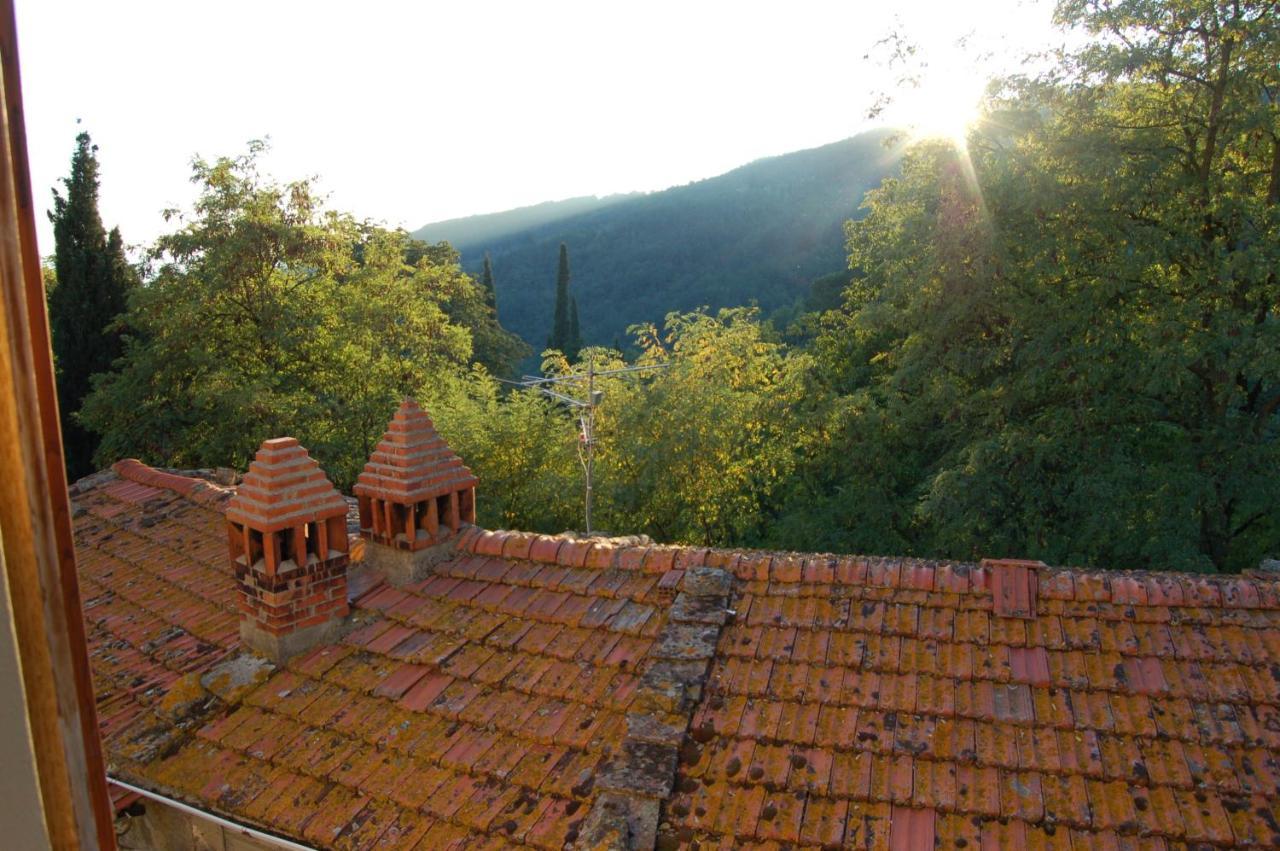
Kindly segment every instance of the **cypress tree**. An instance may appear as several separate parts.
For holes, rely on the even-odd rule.
[[[98,209],[98,173],[97,150],[87,133],[78,134],[69,177],[62,179],[66,196],[53,189],[53,209],[49,214],[55,237],[54,269],[57,285],[48,297],[53,350],[57,366],[59,407],[68,475],[73,481],[92,471],[98,436],[82,427],[75,417],[91,387],[91,376],[108,371],[123,351],[122,334],[116,319],[126,310],[128,292],[136,278],[125,257],[123,241],[117,228],[106,234]]]
[[[552,329],[547,348],[559,350],[567,355],[570,341],[569,292],[570,275],[567,246],[561,242],[559,252],[559,266],[556,287],[556,297]]]
[[[483,261],[483,268],[481,282],[485,292],[485,301],[492,314],[496,317],[497,313],[496,302],[496,290],[493,275],[490,255],[486,251]]]

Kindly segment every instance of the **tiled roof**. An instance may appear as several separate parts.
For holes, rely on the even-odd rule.
[[[386,432],[359,476],[353,492],[359,496],[370,496],[402,503],[414,502],[475,486],[478,480],[437,433],[427,413],[414,400],[406,399],[395,414]]]
[[[243,654],[236,638],[235,594],[217,493],[196,500],[129,469],[85,485],[75,497],[81,577],[104,740],[114,776],[235,820],[321,847],[417,849],[591,846],[613,838],[623,847],[700,848],[1092,848],[1272,845],[1280,840],[1280,588],[1271,580],[1117,573],[755,553],[631,545],[469,529],[427,579],[399,590],[358,565],[350,573],[352,615],[344,638],[273,670]]]
[[[78,567],[99,721],[106,749],[111,755],[133,754],[145,759],[170,747],[179,734],[174,725],[174,707],[184,686],[236,652],[239,641],[235,591],[223,541],[223,519],[217,506],[221,490],[204,484],[197,491],[208,499],[203,503],[167,488],[106,474],[73,494]],[[118,466],[126,473],[134,471],[125,461]]]
[[[943,848],[1161,848],[1192,844],[1272,846],[1280,841],[1280,614],[1274,581],[1039,570],[1038,600],[1027,618],[998,615],[1002,570],[918,561],[750,556],[736,559],[735,621],[722,632],[705,702],[697,709],[674,796],[665,810],[681,847],[805,847],[932,848],[935,837]]]
[[[119,692],[143,695],[137,713],[102,712],[110,769],[120,778],[231,818],[324,847],[347,847],[444,848],[456,841],[559,848],[572,839],[593,805],[604,763],[626,766],[619,756],[632,737],[628,714],[646,690],[642,677],[659,666],[666,606],[676,594],[660,571],[584,564],[590,543],[566,545],[563,565],[525,559],[508,560],[462,552],[412,588],[395,589],[360,567],[352,570],[353,614],[348,635],[269,674],[261,666],[227,686],[217,675],[233,676],[246,658],[236,655],[233,579],[226,561],[220,514],[169,492],[119,480],[88,489],[76,497],[87,614],[92,624],[106,597],[134,590],[151,603],[92,632],[91,651],[103,706]],[[200,647],[179,671],[167,672],[168,644],[156,644],[156,635],[186,647],[171,620],[150,624],[151,608],[202,624],[196,597],[218,602],[218,643]],[[162,578],[177,562],[174,552],[157,548],[163,539],[202,562],[197,587],[172,592]],[[642,716],[683,733],[691,705],[662,707],[651,694]],[[127,528],[144,528],[143,541],[125,540],[127,568],[104,564]],[[555,555],[562,542],[529,537],[523,548],[538,547]],[[675,745],[664,782],[673,777]],[[151,703],[167,707],[148,714]]]

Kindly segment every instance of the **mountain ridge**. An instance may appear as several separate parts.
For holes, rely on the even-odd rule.
[[[864,194],[895,169],[901,150],[893,130],[873,130],[827,145],[756,160],[717,176],[654,192],[570,199],[426,225],[414,233],[415,237],[448,241],[460,252],[464,268],[475,273],[487,251],[492,257],[501,322],[536,348],[544,344],[551,324],[558,244],[565,241],[570,253],[573,292],[578,302],[584,342],[609,345],[622,338],[630,324],[661,321],[668,311],[756,304],[768,312],[803,300],[813,279],[846,267],[843,222],[857,216]]]
[[[455,246],[468,245],[502,237],[523,230],[543,225],[609,206],[614,203],[642,196],[648,193],[630,192],[602,196],[590,195],[540,202],[504,210],[454,218],[430,223],[411,233],[414,238],[433,243],[443,241]]]

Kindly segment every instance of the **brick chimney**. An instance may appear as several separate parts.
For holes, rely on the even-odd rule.
[[[339,625],[348,612],[346,571],[349,562],[346,523],[347,504],[303,446],[294,438],[284,437],[264,441],[234,497],[228,502],[226,511],[229,551],[240,591],[242,642],[278,663],[333,638]]]
[[[358,498],[361,534],[367,541],[365,562],[381,570],[392,584],[406,584],[420,579],[447,551],[445,545],[463,524],[475,523],[475,486],[478,480],[437,433],[427,413],[411,399],[405,399],[393,417],[386,432],[357,481],[353,491]]]

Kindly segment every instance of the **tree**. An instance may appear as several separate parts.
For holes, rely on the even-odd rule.
[[[443,307],[450,321],[469,330],[472,338],[472,358],[495,376],[509,376],[513,374],[519,362],[530,354],[530,347],[499,324],[495,307],[489,302],[492,292],[484,284],[463,276],[468,285],[455,287],[444,302]],[[406,244],[405,263],[413,267],[425,258],[433,265],[453,267],[461,275],[459,253],[447,243],[430,244],[409,237]]]
[[[647,533],[660,540],[711,545],[758,545],[766,541],[779,493],[794,472],[806,408],[806,376],[813,366],[810,358],[766,339],[756,309],[737,308],[710,313],[669,314],[662,333],[651,326],[634,326],[641,363],[667,363],[667,368],[647,380],[625,375],[603,385],[604,399],[597,416],[598,454],[598,513],[604,528]],[[608,349],[589,349],[598,365],[610,366]]]
[[[577,356],[580,343],[575,344],[571,299],[569,291],[570,283],[570,272],[567,246],[561,242],[559,249],[559,263],[556,287],[556,296],[552,330],[547,347],[563,353],[572,360]]]
[[[1240,570],[1280,546],[1280,486],[1272,472],[1280,461],[1280,328],[1277,271],[1280,266],[1280,115],[1280,29],[1272,4],[1071,0],[1058,4],[1058,20],[1095,36],[1041,78],[1004,80],[990,120],[960,150],[941,143],[917,146],[899,176],[869,195],[867,218],[848,227],[851,267],[862,270],[819,344],[825,379],[840,397],[826,430],[832,438],[815,459],[810,489],[828,528],[843,528],[846,542],[878,538],[914,552],[960,557],[1015,553],[1065,563],[1202,570]],[[837,490],[873,512],[862,518],[822,495]]]
[[[469,292],[480,300],[477,286],[430,246],[412,265],[410,238],[321,208],[308,181],[280,184],[257,174],[256,159],[263,146],[255,144],[245,156],[192,164],[200,195],[179,228],[159,239],[149,255],[153,272],[131,301],[128,323],[133,330],[120,371],[100,379],[85,405],[84,420],[104,434],[98,457],[104,462],[127,455],[180,466],[228,465],[244,469],[262,438],[289,434],[306,444],[341,488],[349,485],[363,465],[401,397],[412,395],[429,400],[459,380],[472,354],[470,330],[451,321],[446,307]]]
[[[665,370],[595,378],[602,400],[596,414],[596,520],[600,527],[623,533],[647,533],[665,541],[727,545],[757,544],[767,540],[777,496],[795,469],[803,416],[809,407],[805,377],[812,369],[811,359],[765,339],[754,310],[739,309],[717,313],[670,314],[663,333],[650,326],[633,327],[642,364],[666,364]],[[583,474],[579,454],[577,413],[531,389],[502,394],[494,381],[481,376],[433,403],[436,424],[486,485],[490,497],[480,502],[480,522],[494,526],[556,532],[583,526]],[[582,351],[599,372],[625,366],[617,352],[597,347]],[[544,375],[586,371],[555,350],[543,360]]]
[[[485,251],[483,262],[483,268],[481,282],[483,288],[485,292],[485,301],[490,310],[497,316],[496,291],[490,255]]]
[[[94,376],[107,372],[123,351],[122,330],[117,318],[126,310],[128,294],[135,284],[135,274],[125,258],[123,242],[117,228],[106,234],[98,210],[98,171],[97,150],[87,133],[78,134],[69,177],[62,179],[66,195],[53,190],[53,209],[49,214],[55,237],[53,279],[59,284],[47,294],[54,355],[58,370],[58,400],[68,475],[73,480],[90,473],[99,438],[77,418]]]
[[[432,387],[427,403],[439,432],[467,463],[482,483],[484,497],[478,501],[478,520],[488,528],[513,528],[557,533],[581,524],[581,473],[575,451],[574,424],[562,408],[535,390],[504,391],[488,374],[473,372],[461,379]]]

